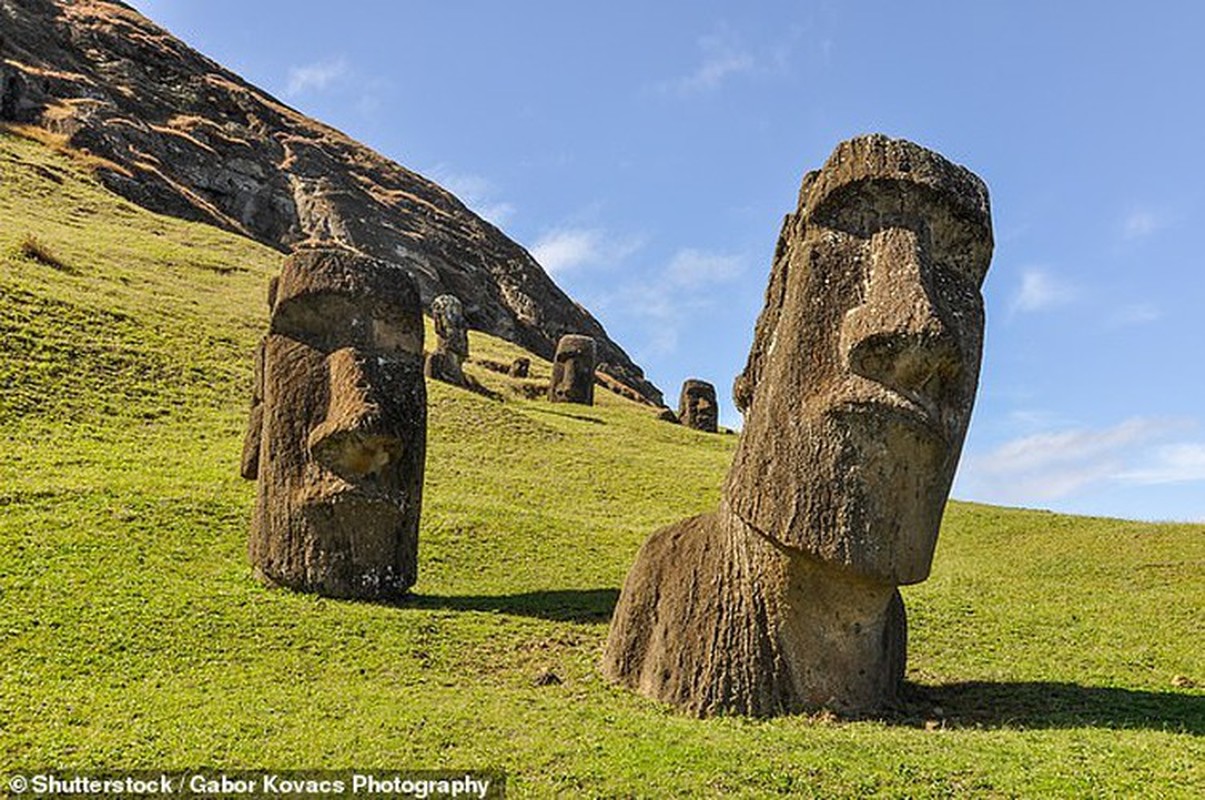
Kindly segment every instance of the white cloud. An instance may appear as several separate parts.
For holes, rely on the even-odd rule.
[[[740,256],[723,254],[711,253],[691,248],[686,248],[678,251],[671,260],[665,271],[667,279],[676,286],[687,286],[723,282],[736,277],[743,271],[743,260]]]
[[[540,237],[531,248],[531,253],[536,260],[548,273],[552,275],[583,266],[620,263],[638,250],[644,243],[636,237],[618,238],[610,236],[598,228],[558,228],[547,232]]]
[[[1125,306],[1114,313],[1109,320],[1113,326],[1127,326],[1144,324],[1156,321],[1162,318],[1162,311],[1155,305],[1151,303],[1138,303]]]
[[[1144,485],[1174,483],[1197,481],[1205,481],[1205,443],[1177,443],[1156,448],[1151,459],[1140,467],[1118,473],[1116,477],[1124,482]]]
[[[320,91],[324,90],[341,78],[348,74],[348,65],[342,57],[315,62],[310,64],[290,67],[288,73],[288,79],[286,93],[291,96],[302,94],[311,91]]]
[[[1160,215],[1148,209],[1136,209],[1128,214],[1122,225],[1122,234],[1124,239],[1135,239],[1147,236],[1166,226],[1166,220]]]
[[[1077,428],[1029,435],[1012,440],[983,455],[968,454],[959,473],[959,490],[990,502],[1025,503],[1063,498],[1092,485],[1158,483],[1205,479],[1205,444],[1175,444],[1158,446],[1158,442],[1186,426],[1183,420],[1164,418],[1133,418],[1103,429]]]
[[[436,182],[453,194],[477,214],[500,228],[513,218],[517,210],[512,203],[496,199],[498,189],[493,182],[482,176],[469,173],[458,173],[451,170],[445,165],[439,164],[430,173]]]
[[[620,288],[610,300],[644,322],[649,337],[642,345],[642,357],[667,355],[676,351],[683,327],[690,321],[699,319],[701,312],[715,305],[720,298],[716,288],[743,275],[746,260],[743,256],[711,252],[694,248],[682,248],[675,252],[666,265],[652,280],[632,282]]]
[[[1023,273],[1020,287],[1012,302],[1012,311],[1017,312],[1035,312],[1047,310],[1073,302],[1077,295],[1076,289],[1042,270],[1032,269]]]
[[[702,61],[690,74],[677,78],[655,84],[656,91],[684,96],[704,93],[718,89],[729,77],[754,71],[758,63],[752,54],[744,49],[730,32],[722,30],[716,33],[701,37],[697,41],[697,46],[702,52]]]

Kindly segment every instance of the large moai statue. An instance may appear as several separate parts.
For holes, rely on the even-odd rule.
[[[339,249],[302,249],[290,256],[269,289],[270,328],[257,353],[253,404],[244,447],[242,475],[259,483],[248,551],[257,575],[266,582],[335,597],[378,598],[403,595],[416,579],[417,543],[426,447],[426,392],[422,372],[423,327],[417,284],[404,269]]]
[[[430,305],[436,339],[434,351],[426,357],[424,371],[427,377],[462,386],[466,384],[463,368],[463,362],[468,356],[468,346],[467,327],[461,302],[455,295],[446,294],[435,297]]]
[[[984,315],[980,289],[993,252],[988,195],[984,183],[969,171],[913,143],[873,134],[841,143],[820,171],[805,176],[797,209],[784,223],[748,364],[737,385],[747,416],[718,510],[660,529],[644,544],[628,576],[613,617],[602,668],[608,676],[646,695],[700,715],[727,713],[768,716],[824,707],[846,713],[875,711],[891,705],[904,678],[906,635],[905,611],[897,587],[927,578],[940,523],[972,408],[981,357]]]
[[[595,341],[591,336],[570,334],[563,336],[559,341],[552,367],[552,377],[548,392],[548,401],[553,402],[561,402],[593,405],[596,349]]]
[[[706,381],[689,379],[684,382],[680,395],[678,417],[682,425],[697,430],[714,433],[718,431],[718,406],[715,387]]]

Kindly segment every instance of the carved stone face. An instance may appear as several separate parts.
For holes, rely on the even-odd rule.
[[[991,237],[986,190],[974,175],[911,143],[875,136],[844,143],[821,171],[805,179],[800,208],[784,227],[754,351],[744,375],[752,400],[724,497],[730,509],[765,536],[879,583],[917,583],[928,575],[941,517],[970,417],[979,370],[984,320],[980,288],[990,261]]]
[[[679,419],[684,426],[694,429],[713,433],[718,430],[718,406],[714,385],[704,381],[691,379],[684,382],[679,400]]]
[[[593,399],[595,360],[595,342],[592,337],[581,335],[565,335],[560,339],[554,359],[552,375],[548,397],[551,402],[565,402],[592,405]]]
[[[467,328],[461,301],[453,295],[445,294],[437,297],[432,301],[431,308],[434,328],[437,339],[437,351],[454,353],[464,359],[468,354]]]
[[[338,250],[302,250],[289,258],[270,298],[271,326],[257,361],[257,396],[244,452],[244,476],[258,478],[258,494],[250,545],[251,563],[269,581],[333,596],[374,597],[403,593],[414,581],[426,434],[426,398],[422,372],[422,327],[418,292],[412,278],[400,268]]]

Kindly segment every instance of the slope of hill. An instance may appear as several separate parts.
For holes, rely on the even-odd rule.
[[[147,209],[223,227],[282,250],[304,239],[333,240],[406,267],[418,278],[425,306],[439,293],[452,292],[462,299],[470,326],[515,342],[548,359],[564,333],[589,334],[598,341],[600,368],[659,405],[662,394],[586,310],[565,295],[526,251],[438,185],[291,108],[199,54],[122,3],[103,0],[0,0],[0,120],[37,126],[66,138],[74,148],[89,150],[104,185]]]
[[[263,292],[280,254],[208,226],[153,215],[111,195],[63,158],[32,142],[0,135],[0,664],[0,775],[30,768],[490,768],[508,771],[510,796],[1128,796],[1198,797],[1205,793],[1204,529],[951,504],[930,582],[905,590],[911,616],[910,704],[891,718],[849,722],[821,715],[764,721],[685,718],[600,680],[596,666],[619,585],[640,541],[657,526],[714,505],[735,437],[700,434],[656,421],[648,408],[602,392],[597,408],[565,408],[523,399],[520,385],[471,365],[499,400],[432,383],[428,464],[417,595],[401,605],[340,602],[262,588],[252,580],[244,552],[254,487],[236,477],[255,341],[264,325]],[[473,334],[474,353],[504,362],[520,351],[508,342]],[[548,363],[536,359],[534,382],[548,376]],[[561,683],[535,680],[550,671]]]

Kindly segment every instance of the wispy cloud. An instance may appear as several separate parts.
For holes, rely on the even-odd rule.
[[[644,244],[640,237],[616,237],[599,228],[581,228],[565,227],[551,230],[542,235],[531,248],[531,253],[536,260],[549,274],[554,275],[583,266],[618,263],[630,256]]]
[[[289,67],[286,92],[290,97],[310,92],[325,90],[337,81],[347,75],[349,70],[347,62],[342,58],[333,58],[302,65]]]
[[[1127,305],[1114,312],[1109,319],[1110,323],[1115,327],[1121,327],[1146,324],[1160,320],[1163,315],[1161,310],[1152,303],[1146,302]]]
[[[476,213],[496,226],[502,227],[513,218],[517,210],[513,204],[498,198],[498,188],[491,180],[477,174],[456,172],[441,163],[431,170],[431,175],[435,181],[456,196]]]
[[[721,87],[724,82],[733,76],[753,72],[757,67],[757,59],[740,42],[730,30],[722,29],[714,33],[699,37],[697,44],[702,60],[689,74],[654,84],[654,89],[661,93],[688,96],[714,91]],[[773,57],[780,59],[786,57],[777,52]]]
[[[1027,435],[1007,442],[987,453],[966,455],[959,473],[959,490],[990,502],[1029,503],[1062,498],[1094,485],[1160,483],[1205,479],[1205,445],[1191,443],[1159,444],[1164,440],[1189,426],[1185,420],[1166,418],[1133,418],[1112,426],[1098,429],[1076,428]]]
[[[651,280],[633,282],[624,286],[611,298],[611,302],[622,306],[627,313],[638,315],[645,324],[648,338],[642,347],[644,356],[663,356],[674,352],[678,348],[682,330],[689,320],[698,320],[701,311],[714,307],[720,298],[717,288],[736,280],[744,273],[747,261],[742,255],[712,252],[695,248],[680,248]]]
[[[1125,218],[1122,225],[1122,235],[1124,239],[1131,240],[1148,236],[1167,226],[1167,221],[1164,216],[1150,209],[1134,209]]]
[[[1145,463],[1135,468],[1117,474],[1118,479],[1126,482],[1146,485],[1200,481],[1205,481],[1205,443],[1177,443],[1156,448],[1150,459]]]
[[[1020,287],[1014,297],[1011,306],[1012,311],[1025,313],[1040,312],[1068,304],[1076,299],[1077,291],[1073,286],[1040,269],[1030,269],[1023,273]]]

